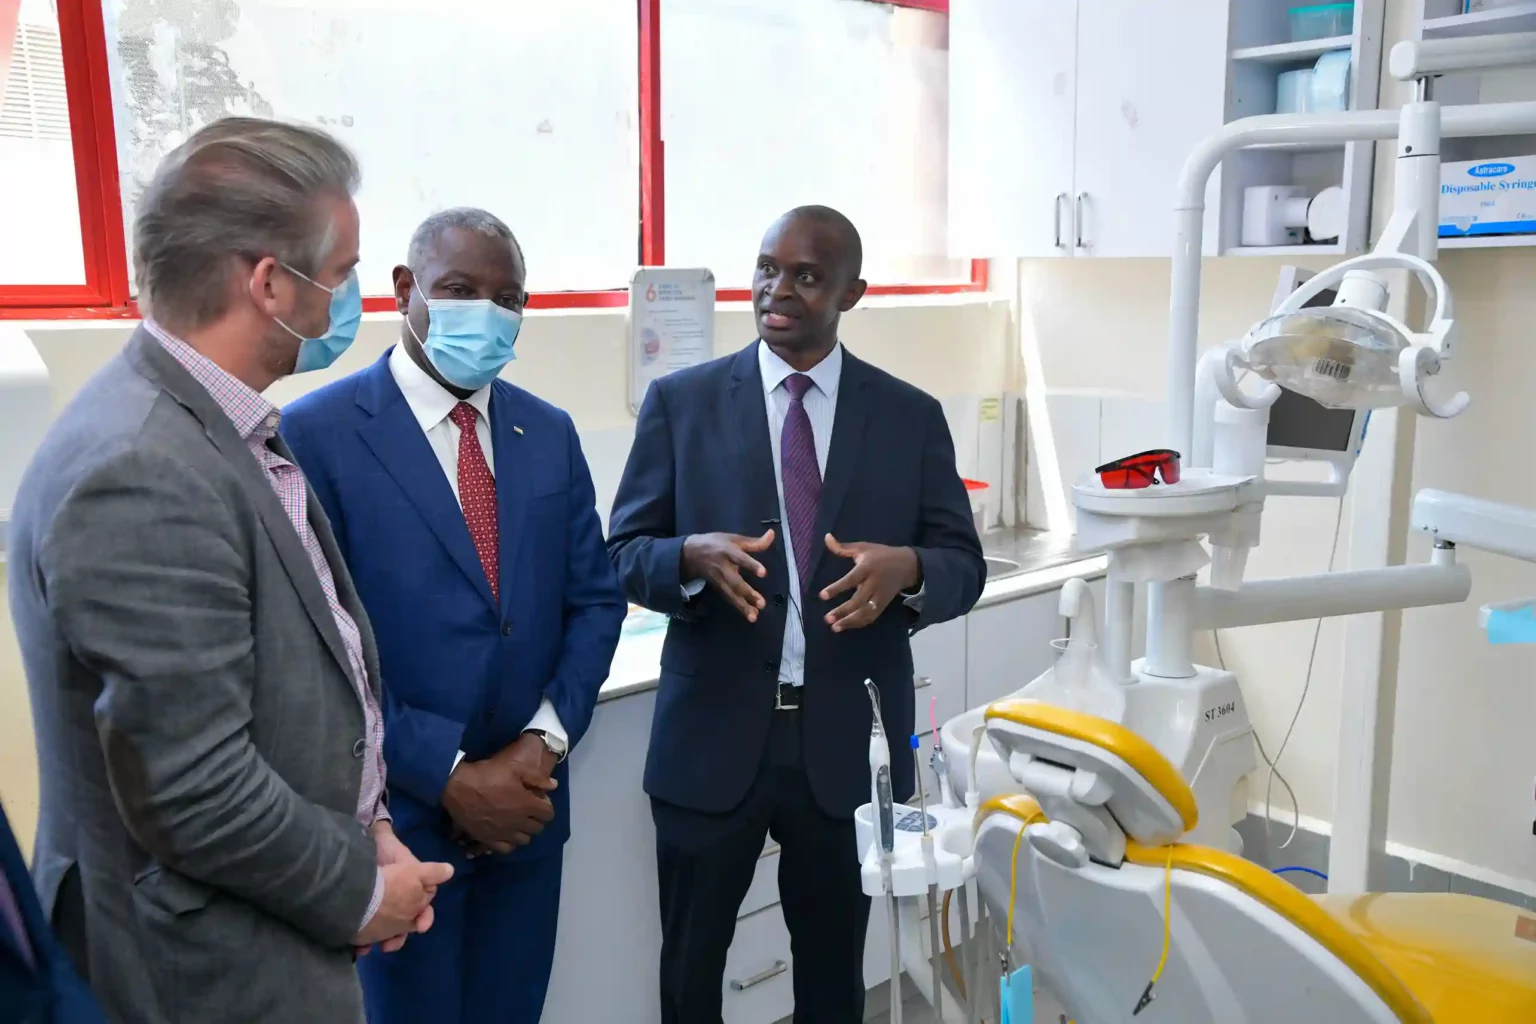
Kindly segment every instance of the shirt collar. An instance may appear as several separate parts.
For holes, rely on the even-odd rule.
[[[143,326],[172,357],[176,359],[205,390],[230,420],[240,438],[245,441],[260,430],[263,441],[275,435],[280,421],[280,411],[258,392],[152,320],[145,319]]]
[[[823,360],[805,373],[826,397],[835,398],[838,389],[843,363],[843,349],[840,341]],[[772,394],[789,377],[798,372],[773,351],[765,342],[758,341],[758,358],[765,394]]]
[[[429,432],[443,422],[458,404],[460,400],[430,376],[411,358],[403,345],[396,345],[389,358],[389,369],[408,406],[424,432]],[[488,384],[465,399],[489,425],[490,391],[494,384]]]

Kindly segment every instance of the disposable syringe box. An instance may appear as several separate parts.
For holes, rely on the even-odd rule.
[[[1504,235],[1536,232],[1536,156],[1518,156],[1500,160],[1449,162],[1442,163],[1438,234],[1442,237],[1456,237],[1472,235]]]

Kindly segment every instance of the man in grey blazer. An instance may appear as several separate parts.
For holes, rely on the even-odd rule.
[[[327,365],[351,342],[359,321],[357,165],[346,149],[322,132],[250,119],[229,119],[203,129],[167,158],[139,203],[134,256],[146,324],[59,416],[22,481],[12,527],[10,600],[29,684],[41,765],[42,805],[34,872],[47,910],[114,1024],[332,1024],[363,1019],[353,957],[379,944],[389,951],[431,923],[430,899],[452,869],[419,862],[394,838],[383,800],[379,674],[372,634],[324,513],[276,431],[280,414],[260,393],[286,374]]]

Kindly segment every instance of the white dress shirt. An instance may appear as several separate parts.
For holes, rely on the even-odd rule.
[[[448,416],[461,400],[445,389],[412,360],[403,345],[397,345],[389,357],[389,369],[407,404],[423,431],[446,476],[455,498],[459,499],[458,464],[460,429]],[[490,470],[494,478],[495,466],[489,421],[491,384],[463,399],[476,410],[476,434]],[[524,731],[543,731],[568,746],[568,736],[551,701],[545,696]],[[455,757],[454,768],[464,758],[461,750]]]
[[[786,558],[790,607],[787,615],[779,669],[779,682],[801,687],[805,681],[805,639],[803,617],[803,600],[784,500],[781,453],[782,434],[792,399],[783,383],[797,371],[759,340],[757,352],[765,399],[776,491],[778,496],[780,525],[776,530],[776,541],[783,544]],[[819,364],[805,372],[815,386],[807,390],[802,401],[811,425],[820,475],[824,482],[829,457],[844,355],[840,342]],[[920,611],[924,591],[921,587],[916,593],[905,596],[908,606]],[[703,589],[704,580],[687,583],[685,591],[691,598]],[[838,538],[846,543],[858,538]]]

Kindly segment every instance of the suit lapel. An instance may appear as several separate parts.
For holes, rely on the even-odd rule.
[[[780,520],[782,513],[779,503],[762,377],[755,342],[736,356],[728,392],[728,400],[735,421],[740,473],[744,494],[746,514],[754,521],[743,525],[742,532],[748,536],[762,533],[764,520]],[[778,529],[781,539],[786,527],[781,523]],[[775,545],[775,552],[782,552],[782,547]]]
[[[360,393],[360,402],[373,416],[358,428],[362,439],[408,498],[451,559],[489,605],[496,606],[461,509],[437,457],[389,371],[387,353],[368,370],[369,379]]]
[[[129,344],[129,357],[199,419],[208,437],[233,468],[255,506],[276,551],[307,612],[337,662],[351,679],[351,667],[340,632],[314,565],[265,472],[222,409],[186,369],[141,327]],[[276,438],[277,452],[297,467],[288,449]],[[306,499],[312,510],[316,499],[310,491]]]
[[[817,555],[811,571],[813,579],[828,551],[820,539],[830,533],[849,491],[863,443],[871,401],[867,388],[871,378],[865,365],[854,357],[845,348],[827,467],[817,517]],[[838,538],[846,542],[860,538]]]
[[[524,528],[530,497],[531,478],[529,442],[525,434],[519,432],[517,400],[512,388],[496,383],[491,390],[490,418],[497,499],[499,539],[499,594],[503,621],[509,612],[514,588],[509,583],[516,578],[525,533]]]

